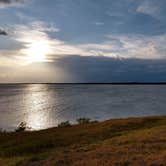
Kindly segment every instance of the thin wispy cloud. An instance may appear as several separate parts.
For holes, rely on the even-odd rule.
[[[107,38],[108,38],[105,42],[101,43],[91,43],[83,45],[80,45],[80,47],[90,52],[95,55],[99,55],[108,57],[129,58],[151,59],[165,59],[166,57],[166,48],[165,50],[166,35],[149,37],[150,36],[138,35],[108,35]]]
[[[93,22],[93,24],[97,25],[95,26],[100,26],[104,25],[104,22]]]
[[[137,13],[138,12],[149,15],[153,17],[159,18],[159,15],[162,7],[160,2],[159,4],[159,1],[153,0],[146,0],[140,4],[137,9]]]

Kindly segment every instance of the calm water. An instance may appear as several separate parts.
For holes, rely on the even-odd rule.
[[[44,84],[23,84],[19,85],[0,85],[0,128],[8,130],[12,130],[16,128],[20,122],[25,121],[33,130],[48,128],[54,126],[63,121],[69,120],[74,123],[76,119],[80,117],[86,117],[99,120],[103,120],[113,118],[135,117],[138,116],[161,115],[166,115],[166,85],[66,85]]]

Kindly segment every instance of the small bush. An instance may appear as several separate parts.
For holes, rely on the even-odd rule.
[[[25,131],[28,127],[27,128],[27,123],[25,122],[21,122],[18,126],[15,131],[17,132],[21,132]]]
[[[80,118],[78,119],[77,120],[78,124],[85,124],[90,123],[90,119],[88,118]]]
[[[7,133],[7,131],[5,130],[0,131],[3,133]]]
[[[100,121],[94,120],[92,121],[90,122],[92,123],[98,123]]]
[[[62,123],[58,124],[58,127],[67,127],[71,126],[70,122],[68,121],[64,121],[66,122],[60,122]]]

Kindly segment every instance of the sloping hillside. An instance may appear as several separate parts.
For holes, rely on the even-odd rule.
[[[14,165],[21,166],[71,166],[130,166],[166,166],[166,116],[162,117],[155,117],[135,118],[112,120],[105,121],[105,122],[76,125],[69,127],[54,128],[40,131],[27,132],[0,133],[0,166],[10,166]]]

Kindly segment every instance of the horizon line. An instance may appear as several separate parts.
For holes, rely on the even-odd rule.
[[[38,82],[40,83],[30,82],[24,82],[26,83],[22,82],[15,82],[11,83],[0,83],[0,85],[6,84],[10,85],[8,84],[90,84],[88,85],[92,84],[96,85],[94,84],[103,84],[118,85],[163,85],[165,84],[166,86],[166,82],[86,82],[74,83],[70,82],[66,83],[68,82],[64,83],[55,83],[57,82],[53,83],[41,82],[42,83]]]

